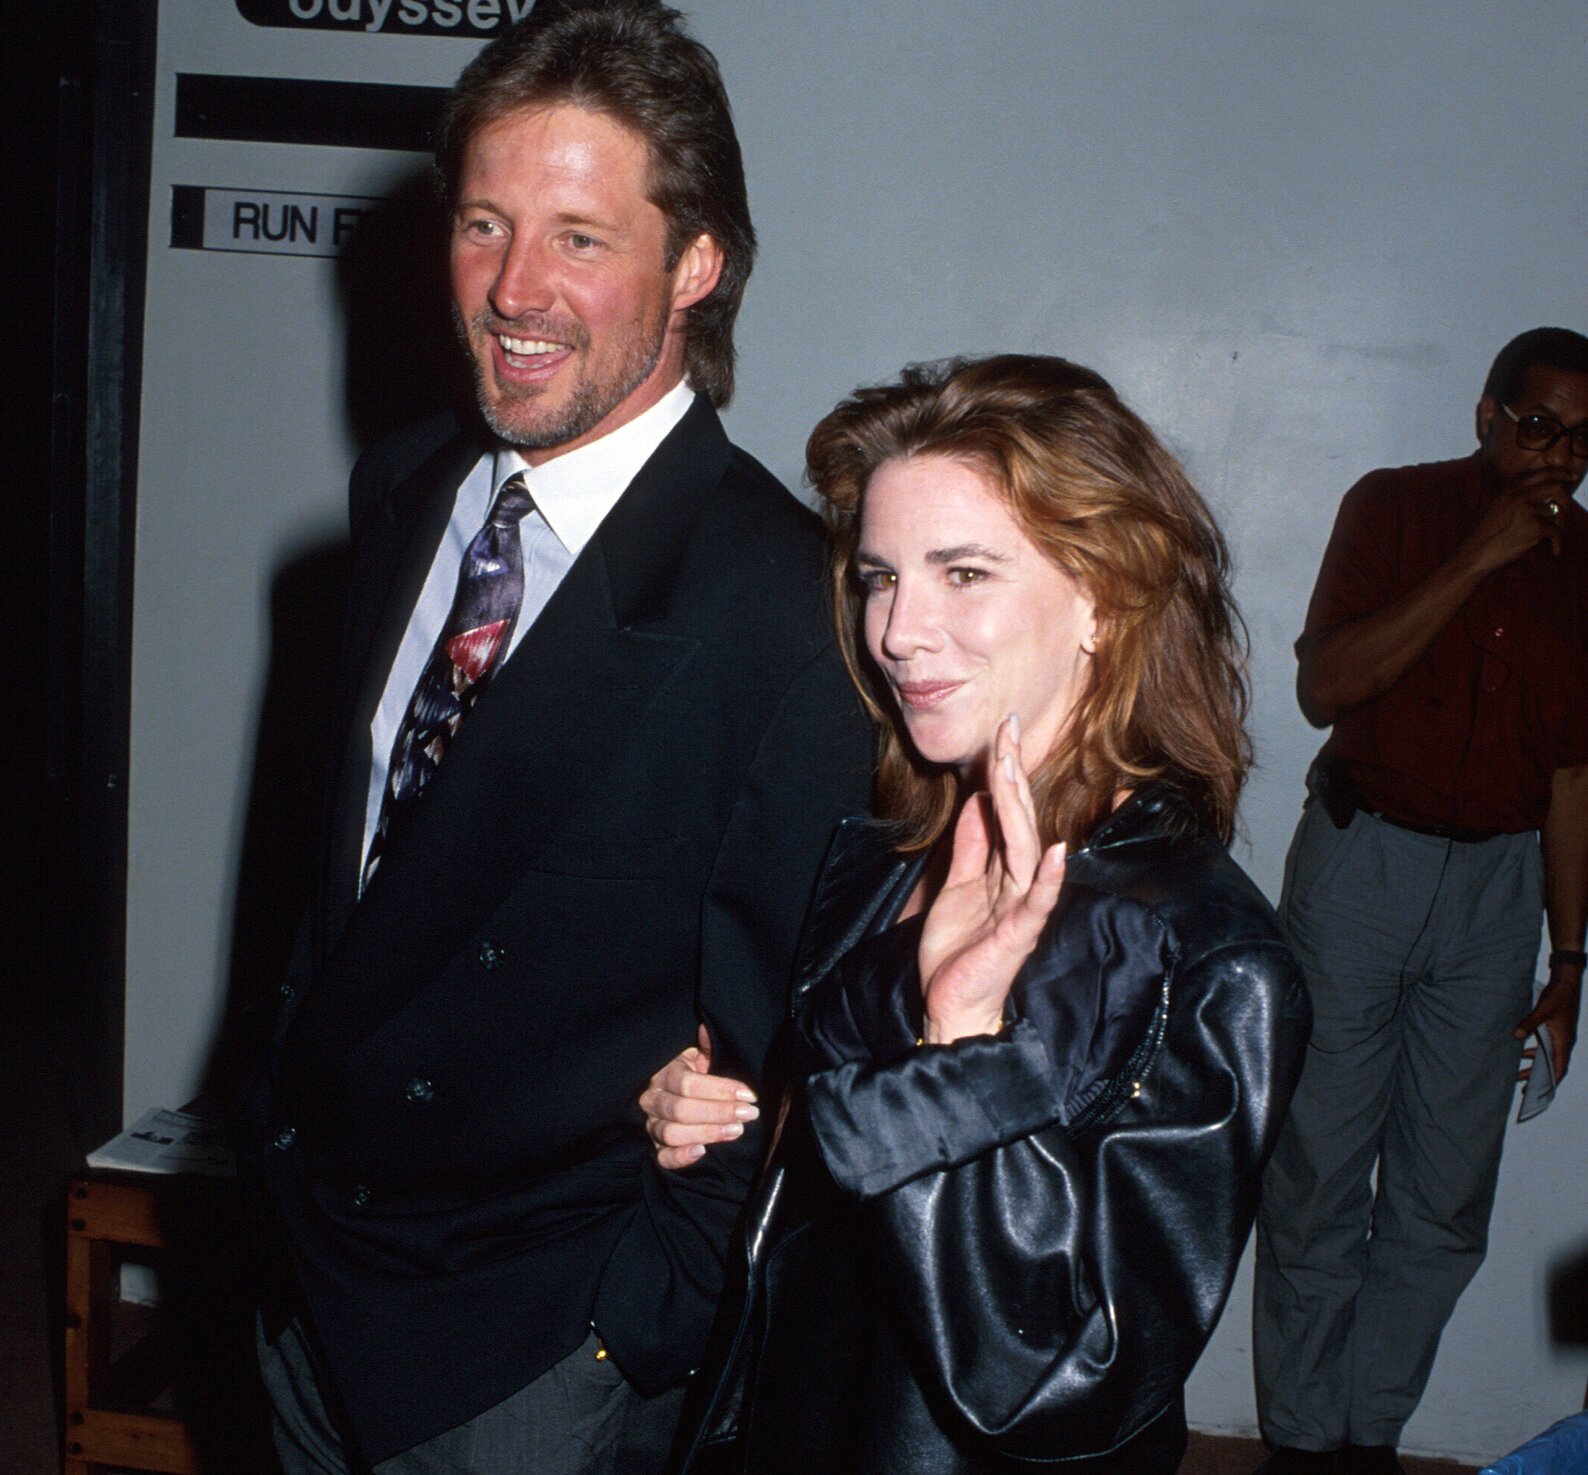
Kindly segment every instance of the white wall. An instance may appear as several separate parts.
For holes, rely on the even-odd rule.
[[[1278,5],[1257,0],[869,0],[803,0],[796,6],[696,0],[696,29],[721,59],[737,111],[763,251],[741,323],[741,393],[729,420],[734,437],[794,483],[806,431],[843,391],[925,356],[1006,348],[1061,352],[1100,368],[1169,439],[1226,522],[1252,637],[1259,767],[1245,806],[1246,863],[1272,897],[1317,736],[1295,710],[1291,647],[1340,494],[1367,468],[1462,454],[1472,446],[1471,413],[1490,356],[1515,331],[1549,321],[1588,329],[1585,53],[1588,13],[1578,0],[1407,0]],[[221,994],[240,818],[266,639],[264,604],[272,573],[297,545],[335,528],[350,437],[339,415],[342,353],[329,264],[172,253],[164,244],[163,188],[177,182],[377,193],[402,158],[171,140],[167,94],[158,123],[137,580],[126,1110],[181,1099],[195,1080]],[[1489,1260],[1455,1316],[1408,1447],[1487,1460],[1582,1403],[1588,1353],[1550,1346],[1544,1294],[1550,1272],[1588,1250],[1588,1086],[1576,1081],[1508,1146]],[[272,69],[254,60],[260,39],[227,8],[170,0],[161,7],[163,67],[422,82],[448,79],[473,46],[382,37],[272,37],[283,52]],[[1251,1430],[1247,1272],[1191,1387],[1191,1416],[1202,1427]]]

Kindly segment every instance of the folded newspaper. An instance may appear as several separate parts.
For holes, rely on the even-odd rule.
[[[131,1126],[87,1156],[88,1167],[95,1168],[167,1174],[236,1175],[236,1156],[227,1142],[223,1126],[217,1119],[185,1111],[150,1109]]]

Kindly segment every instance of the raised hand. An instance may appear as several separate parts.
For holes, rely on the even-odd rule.
[[[654,1075],[637,1102],[646,1115],[646,1130],[656,1147],[658,1165],[670,1171],[686,1167],[702,1158],[709,1144],[731,1141],[743,1135],[744,1124],[759,1117],[755,1093],[745,1084],[729,1077],[710,1075],[711,1041],[705,1024],[699,1026],[698,1045],[683,1050]]]
[[[1012,716],[999,725],[990,766],[988,794],[975,794],[966,799],[954,831],[948,875],[926,914],[918,956],[924,994],[926,1043],[943,1044],[971,1035],[996,1033],[1001,1026],[1005,1002],[1018,970],[1033,949],[1058,898],[1064,873],[1064,845],[1042,848],[1029,784],[1020,757],[1018,724]]]

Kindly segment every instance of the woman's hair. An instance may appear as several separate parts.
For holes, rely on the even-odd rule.
[[[1243,726],[1248,704],[1245,628],[1228,592],[1228,550],[1210,512],[1178,463],[1098,374],[1062,359],[1024,354],[910,365],[898,383],[859,389],[819,423],[807,444],[807,476],[822,500],[834,543],[833,602],[840,644],[849,672],[884,732],[877,779],[877,812],[899,826],[901,849],[918,850],[933,844],[950,822],[956,802],[956,775],[922,760],[910,744],[885,681],[863,646],[863,590],[853,569],[868,479],[886,462],[929,455],[960,461],[985,477],[1031,542],[1082,586],[1097,608],[1097,649],[1072,720],[1033,775],[1033,791],[1044,844],[1060,838],[1077,845],[1113,806],[1117,790],[1164,779],[1199,806],[1227,843],[1252,751]]]

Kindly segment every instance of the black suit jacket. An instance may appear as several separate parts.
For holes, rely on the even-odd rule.
[[[699,399],[627,489],[474,710],[361,900],[354,900],[370,758],[369,722],[460,484],[482,447],[432,421],[367,454],[353,476],[354,558],[338,711],[346,748],[328,798],[325,862],[269,1069],[250,1103],[256,1164],[274,1200],[302,1297],[364,1457],[375,1462],[495,1404],[580,1344],[593,1320],[625,1375],[646,1392],[679,1383],[699,1357],[720,1283],[724,1247],[755,1166],[759,1132],[690,1175],[656,1170],[635,1101],[649,1074],[709,1023],[722,1068],[758,1079],[786,1011],[791,957],[824,846],[836,819],[866,799],[871,739],[831,641],[818,522],[757,464],[730,445],[712,409]]]

